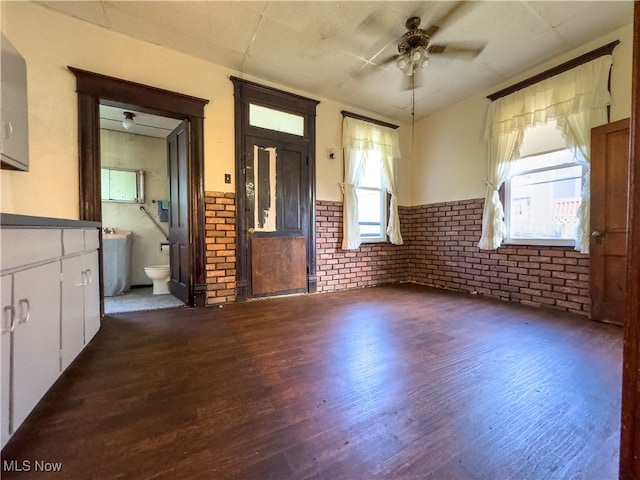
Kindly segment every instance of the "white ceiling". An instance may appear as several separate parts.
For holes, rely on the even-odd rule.
[[[397,53],[397,40],[405,31],[405,21],[411,15],[421,16],[423,28],[436,22],[453,6],[453,2],[333,1],[103,1],[47,1],[37,2],[47,7],[123,34],[209,61],[252,76],[348,105],[362,108],[399,121],[410,121],[411,91],[403,90],[405,79],[393,62],[381,67],[376,64]],[[471,1],[449,18],[432,40],[432,44],[487,45],[475,59],[448,58],[444,55],[432,55],[429,64],[421,73],[415,100],[416,118],[420,118],[479,92],[489,89],[535,66],[631,23],[633,15],[633,1]]]
[[[126,133],[161,138],[165,138],[180,124],[180,120],[158,116],[129,109],[123,109],[104,105],[100,105],[100,126],[102,129],[113,130]],[[134,126],[129,129],[124,128],[123,123],[125,110],[133,114]]]

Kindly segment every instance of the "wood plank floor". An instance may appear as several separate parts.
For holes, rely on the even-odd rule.
[[[3,478],[126,479],[510,479],[612,479],[617,477],[619,441],[622,329],[567,314],[541,310],[407,284],[326,294],[280,298],[199,310],[175,309],[107,316],[97,337],[55,385],[2,452],[3,468],[8,460],[30,461],[32,472],[3,472]],[[45,475],[34,471],[34,461],[62,462],[62,473]]]

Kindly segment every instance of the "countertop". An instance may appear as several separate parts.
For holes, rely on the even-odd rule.
[[[101,222],[44,217],[23,215],[0,213],[0,228],[57,228],[101,228]]]

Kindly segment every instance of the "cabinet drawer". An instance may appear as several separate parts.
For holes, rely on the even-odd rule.
[[[71,255],[77,253],[83,252],[85,248],[84,229],[64,229],[63,232],[63,248],[65,256]]]
[[[63,252],[65,256],[71,255],[89,250],[97,250],[99,247],[99,238],[97,229],[87,229],[78,228],[74,229],[63,229]]]
[[[84,229],[85,241],[85,250],[97,250],[99,247],[99,238],[98,229]]]
[[[48,260],[59,258],[62,254],[61,229],[18,229],[0,229],[0,258],[1,260],[0,269],[4,271],[10,269],[42,262]]]

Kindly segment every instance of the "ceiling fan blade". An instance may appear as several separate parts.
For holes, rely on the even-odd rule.
[[[401,90],[404,91],[409,91],[413,89],[414,87],[414,80],[413,76],[408,76],[404,75],[403,78]]]
[[[393,62],[400,56],[396,54],[385,58],[379,61],[368,62],[363,65],[356,71],[351,74],[354,79],[359,80],[372,73],[379,68],[384,67]]]
[[[384,35],[394,39],[400,36],[400,35],[396,28],[388,24],[388,13],[382,8],[372,12],[363,20],[360,23],[356,28],[357,31],[368,32],[374,33],[378,36]]]
[[[418,89],[422,86],[422,82],[420,80],[420,76],[418,70],[411,76],[404,75],[403,84],[401,90],[404,91],[409,91],[413,90]]]
[[[375,62],[378,66],[385,66],[393,62],[397,61],[397,59],[401,56],[397,54],[396,54],[380,60]]]
[[[459,1],[452,6],[442,15],[429,26],[426,30],[428,36],[432,38],[447,24],[452,17],[466,8],[472,2],[466,1]]]
[[[427,50],[429,54],[439,55],[442,54],[449,56],[464,57],[470,59],[477,57],[482,52],[486,45],[485,44],[479,45],[454,45],[436,44],[428,47]]]

